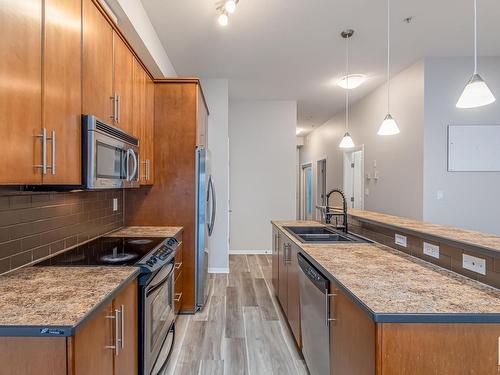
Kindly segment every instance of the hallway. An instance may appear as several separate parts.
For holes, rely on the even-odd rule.
[[[305,365],[282,316],[282,312],[272,291],[271,276],[271,255],[230,255],[230,274],[209,274],[211,291],[208,304],[202,312],[195,315],[179,316],[177,322],[176,342],[169,365],[164,375],[199,374],[252,375],[289,374],[306,375],[307,371]]]

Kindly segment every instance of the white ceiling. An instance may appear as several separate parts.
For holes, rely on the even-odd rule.
[[[344,106],[344,91],[333,83],[342,76],[345,66],[345,42],[339,35],[343,29],[352,28],[356,31],[351,43],[351,73],[366,73],[369,77],[367,82],[352,92],[354,101],[384,82],[386,51],[386,0],[240,0],[236,13],[230,17],[230,24],[225,28],[218,26],[215,0],[141,0],[178,74],[208,78],[229,78],[230,98],[255,99],[298,100],[298,125],[306,128],[321,125]],[[393,72],[398,72],[424,56],[470,56],[472,49],[472,0],[397,0],[392,2],[392,24]],[[500,55],[500,0],[479,0],[480,55]],[[402,20],[410,15],[414,19],[409,25]]]

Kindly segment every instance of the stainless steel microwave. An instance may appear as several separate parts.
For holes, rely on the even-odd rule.
[[[82,115],[82,161],[83,183],[85,188],[90,189],[129,188],[139,187],[139,140],[131,135],[118,128],[107,124],[92,115]]]

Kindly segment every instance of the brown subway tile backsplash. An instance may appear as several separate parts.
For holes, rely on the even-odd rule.
[[[47,193],[20,193],[0,191],[0,274],[95,238],[103,234],[123,226],[123,190],[107,190],[105,191],[55,192]],[[118,211],[113,212],[113,198],[118,198]]]

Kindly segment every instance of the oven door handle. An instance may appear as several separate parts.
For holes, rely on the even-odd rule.
[[[146,288],[145,295],[146,293],[146,298],[150,295],[155,291],[161,287],[172,275],[174,271],[174,269],[173,267],[169,273],[168,273],[166,277],[165,277],[160,281],[147,289]]]
[[[130,181],[134,180],[135,177],[137,172],[138,166],[138,160],[136,155],[133,149],[128,149],[128,154],[133,157],[132,158],[134,163],[132,173],[127,176],[128,180]],[[127,164],[128,162],[128,157],[127,159]]]

